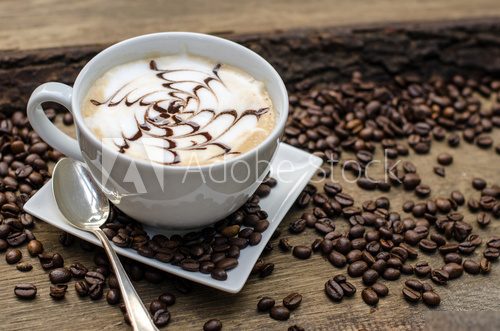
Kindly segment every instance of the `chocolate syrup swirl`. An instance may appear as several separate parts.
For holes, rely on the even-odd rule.
[[[143,138],[159,139],[162,143],[155,143],[155,147],[161,148],[166,152],[171,153],[171,162],[159,162],[163,164],[176,164],[182,162],[179,151],[194,151],[205,150],[211,146],[216,148],[210,159],[239,153],[226,143],[218,140],[248,115],[258,118],[269,111],[268,107],[256,109],[249,109],[239,112],[234,109],[217,110],[202,107],[201,93],[208,93],[216,103],[220,103],[218,92],[213,88],[214,84],[219,84],[225,88],[224,82],[219,75],[221,64],[216,64],[210,72],[205,72],[186,68],[174,69],[163,69],[152,59],[149,64],[149,71],[156,76],[159,81],[156,88],[143,93],[132,81],[117,89],[106,101],[90,100],[93,105],[98,106],[114,107],[119,106],[134,107],[135,128],[126,132],[122,129],[121,138],[114,139],[114,143],[120,153],[126,153],[130,147],[130,143]],[[183,72],[189,76],[200,77],[196,80],[188,79],[175,79],[175,76],[182,76]],[[209,129],[210,125],[223,125],[217,122],[225,123],[225,127],[214,130]]]

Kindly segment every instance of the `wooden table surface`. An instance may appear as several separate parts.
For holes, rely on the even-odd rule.
[[[311,0],[226,2],[220,1],[183,1],[180,6],[176,2],[148,1],[129,1],[127,5],[119,5],[117,1],[88,1],[74,2],[55,0],[21,1],[5,0],[0,3],[0,50],[37,48],[108,43],[147,32],[174,30],[189,30],[205,32],[263,32],[278,29],[381,23],[392,21],[416,21],[500,17],[500,2],[490,0],[468,1],[383,1]],[[496,262],[490,276],[467,276],[436,289],[443,299],[438,309],[430,309],[423,305],[410,305],[401,298],[401,281],[387,282],[391,293],[373,309],[363,303],[360,297],[361,284],[359,279],[352,282],[359,288],[356,297],[337,303],[331,302],[322,291],[327,278],[346,270],[336,269],[319,254],[306,261],[298,260],[289,254],[279,252],[274,241],[275,250],[264,259],[276,265],[274,273],[265,280],[252,276],[240,294],[231,295],[197,285],[189,295],[179,294],[166,282],[155,285],[143,281],[135,283],[142,298],[147,304],[166,289],[178,295],[177,303],[171,307],[172,319],[168,329],[177,330],[200,329],[208,318],[220,318],[226,330],[286,329],[295,323],[309,329],[327,330],[336,329],[359,330],[386,329],[412,330],[417,329],[500,330],[500,268]],[[49,279],[36,261],[22,248],[25,262],[32,260],[35,267],[31,272],[21,273],[0,259],[0,329],[120,330],[127,329],[118,307],[111,307],[103,300],[95,302],[77,297],[71,285],[65,300],[61,302],[54,302],[48,295]],[[470,186],[471,177],[482,176],[492,183],[500,183],[499,156],[466,144],[451,151],[456,160],[447,170],[445,180],[431,173],[436,154],[449,148],[444,144],[434,142],[431,155],[411,157],[425,181],[433,188],[433,196],[448,195],[451,190],[460,189],[467,197],[479,195]],[[294,290],[305,297],[301,306],[287,322],[274,321],[264,314],[257,313],[255,307],[259,298],[265,295],[280,300]],[[47,251],[60,251],[68,264],[79,261],[91,267],[93,254],[84,251],[76,244],[66,249],[58,243],[59,230],[39,221],[34,233],[44,244]],[[13,287],[19,282],[34,282],[39,288],[37,299],[31,302],[18,301],[12,293]],[[382,193],[361,191],[356,185],[344,183],[345,190],[353,195],[358,203],[378,197]],[[384,194],[394,200],[393,209],[400,211],[402,202],[416,197],[399,189]],[[496,221],[486,230],[476,229],[473,215],[467,213],[467,219],[484,238],[500,233],[500,222]],[[290,236],[293,244],[310,244],[317,235],[308,229],[305,235]],[[287,235],[287,224],[301,215],[301,210],[291,210],[280,226],[283,235]],[[436,268],[442,263],[438,254],[425,258]],[[332,177],[342,182],[339,169],[335,168]],[[338,228],[345,229],[344,221],[337,220]],[[492,135],[496,141],[500,141],[499,130]]]
[[[247,0],[243,1],[201,0],[166,1],[162,0],[105,0],[84,0],[78,1],[56,0],[1,0],[0,5],[0,50],[11,49],[33,49],[51,47],[96,44],[106,44],[141,34],[163,31],[192,31],[208,33],[233,33],[264,32],[280,29],[312,28],[394,22],[436,21],[466,19],[488,17],[500,17],[500,2],[496,0],[407,0],[403,1],[391,0],[271,0]]]

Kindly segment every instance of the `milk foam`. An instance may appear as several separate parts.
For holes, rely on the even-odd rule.
[[[103,143],[118,151],[134,157],[148,159],[158,163],[180,165],[212,163],[241,154],[255,147],[267,137],[275,125],[275,114],[271,100],[264,84],[240,69],[228,65],[216,63],[204,58],[184,54],[150,59],[145,59],[117,66],[107,72],[94,83],[84,101],[83,112],[85,123]]]

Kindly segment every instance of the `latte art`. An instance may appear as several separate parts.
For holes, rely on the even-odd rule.
[[[85,123],[103,143],[122,153],[139,158],[148,159],[161,164],[174,165],[204,164],[215,162],[241,154],[255,147],[267,137],[274,127],[275,115],[271,101],[263,83],[256,80],[245,72],[234,67],[187,55],[179,55],[140,60],[115,67],[98,79],[89,91],[83,107]]]

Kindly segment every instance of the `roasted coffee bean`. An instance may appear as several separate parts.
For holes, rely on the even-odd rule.
[[[283,299],[283,306],[284,306],[290,310],[295,310],[299,306],[302,301],[302,295],[301,295],[298,293],[291,293]]]
[[[88,271],[88,269],[82,264],[77,262],[77,263],[72,263],[69,269],[71,273],[74,278],[83,278],[86,274]]]
[[[346,257],[340,253],[336,252],[337,251],[332,251],[328,256],[328,260],[329,260],[331,264],[338,268],[341,268],[345,266],[347,262]]]
[[[409,302],[414,303],[418,302],[421,298],[421,296],[420,292],[410,288],[406,287],[404,287],[402,291],[403,297]]]
[[[489,247],[499,249],[500,249],[500,237],[496,237],[496,236],[488,240],[486,244],[488,248]]]
[[[373,285],[377,280],[379,276],[379,275],[376,271],[372,269],[368,269],[363,273],[362,278],[363,283],[368,286]]]
[[[39,254],[38,257],[41,263],[43,269],[48,270],[55,268],[63,267],[64,265],[64,260],[62,256],[58,253],[44,253],[46,252]]]
[[[379,298],[376,292],[371,288],[364,288],[361,295],[364,302],[369,305],[374,306],[378,304]]]
[[[222,324],[220,320],[216,319],[210,319],[204,324],[203,329],[205,331],[220,331],[222,328]]]
[[[235,258],[225,258],[216,263],[216,268],[218,268],[228,271],[226,270],[230,270],[234,268],[238,265],[238,260]]]
[[[450,165],[453,161],[453,156],[447,153],[442,153],[438,155],[437,158],[438,163],[444,166],[446,166]]]
[[[480,261],[480,269],[481,273],[486,274],[488,274],[491,270],[491,261],[483,257]]]
[[[120,301],[120,296],[121,298],[120,291],[117,289],[112,289],[109,289],[106,294],[106,299],[107,303],[111,305],[115,305],[119,303]]]
[[[465,203],[465,198],[461,192],[459,191],[452,191],[451,194],[450,198],[458,205],[461,206]]]
[[[294,247],[290,244],[289,239],[290,238],[281,238],[279,242],[279,246],[282,251],[287,252],[289,251]]]
[[[365,261],[359,260],[360,261],[356,261],[349,265],[348,270],[347,268],[348,274],[352,277],[359,277],[363,275],[368,269],[369,268],[367,263]]]
[[[449,279],[449,275],[447,271],[446,270],[438,269],[433,269],[431,273],[431,280],[435,283],[439,285],[446,285],[446,284]]]
[[[158,327],[162,327],[166,326],[169,322],[171,317],[170,312],[166,309],[160,309],[153,314],[153,320],[154,324]]]
[[[353,262],[358,261],[362,259],[362,252],[359,250],[352,250],[346,255],[347,263],[350,264],[355,263]]]
[[[95,271],[88,271],[85,275],[85,280],[87,283],[91,285],[96,284],[100,284],[104,283],[105,279],[105,277],[102,273]]]
[[[445,177],[446,173],[445,168],[441,166],[435,166],[433,169],[434,173],[439,176],[441,177]]]
[[[149,309],[151,313],[152,314],[153,314],[157,311],[161,309],[167,309],[167,308],[166,304],[159,300],[159,299],[155,299],[150,302]]]
[[[446,254],[458,251],[458,249],[459,245],[454,243],[448,243],[439,247],[439,252],[442,254],[446,255]]]
[[[431,267],[427,262],[423,261],[416,263],[414,270],[415,274],[419,277],[427,277],[431,272]]]
[[[49,276],[49,278],[52,283],[53,284],[57,284],[66,283],[71,280],[72,274],[68,268],[60,267],[62,268],[57,268],[50,271]]]
[[[25,262],[21,262],[16,265],[16,269],[19,271],[24,272],[28,272],[32,270],[33,268],[33,266],[29,263]]]
[[[391,268],[387,268],[383,271],[382,276],[383,278],[387,280],[395,280],[399,278],[401,274],[401,272],[397,269]]]
[[[310,247],[306,246],[299,245],[294,247],[292,252],[295,257],[301,259],[307,259],[311,257],[312,251]]]
[[[436,293],[432,291],[427,291],[422,294],[422,299],[423,301],[427,306],[434,307],[439,305],[441,300],[439,295]]]
[[[419,243],[419,247],[422,251],[430,253],[435,251],[437,249],[437,245],[434,241],[427,239],[422,239]]]
[[[257,310],[261,312],[266,312],[270,310],[275,304],[275,300],[269,297],[264,297],[260,299],[257,305]]]
[[[304,231],[306,227],[306,221],[303,219],[298,219],[293,221],[292,221],[289,226],[289,231],[292,233],[296,234],[300,233]]]
[[[37,292],[37,288],[34,284],[30,283],[23,283],[15,286],[14,290],[14,294],[20,299],[28,300],[33,299],[36,297]]]
[[[283,306],[273,306],[270,311],[270,317],[276,320],[282,321],[287,320],[288,320],[290,316],[290,312],[289,309]]]
[[[95,283],[89,286],[89,297],[93,300],[98,300],[102,298],[103,294],[103,290],[102,283]]]
[[[225,270],[224,269],[216,268],[211,272],[211,277],[217,280],[223,281],[227,279],[227,274]]]
[[[56,284],[58,285],[51,285],[49,294],[52,298],[56,300],[60,300],[64,298],[66,294],[68,286],[66,285],[60,284]]]
[[[444,261],[445,263],[449,263],[453,262],[458,264],[462,264],[462,257],[457,253],[449,253],[444,256]]]
[[[356,292],[356,288],[352,283],[348,282],[341,282],[339,284],[343,291],[345,296],[348,297],[349,297],[353,296]]]
[[[377,297],[384,297],[388,295],[389,291],[389,289],[384,284],[377,282],[378,283],[374,283],[371,287],[374,292],[379,296]]]
[[[475,188],[477,190],[484,190],[482,189],[486,188],[487,183],[486,182],[484,179],[478,177],[474,177],[476,178],[473,178],[472,183],[473,188]]]
[[[20,250],[18,249],[10,249],[6,252],[5,257],[5,259],[8,264],[15,264],[21,260],[22,258],[22,254]]]
[[[158,301],[159,300],[165,304],[166,306],[170,306],[175,304],[176,300],[176,296],[172,293],[168,292],[165,292],[158,297]]]
[[[475,261],[468,259],[466,259],[463,263],[463,267],[464,271],[470,274],[474,275],[479,274],[479,273],[481,270],[480,264]]]
[[[450,280],[455,279],[461,276],[463,272],[463,267],[460,265],[456,263],[446,263],[442,268],[442,270],[446,271],[448,273],[449,277]]]
[[[500,249],[499,249],[492,247],[487,247],[483,252],[483,256],[487,259],[491,261],[497,260],[499,258],[500,254]]]
[[[30,255],[33,256],[37,256],[43,252],[44,248],[43,249],[43,245],[40,241],[36,240],[32,240],[28,243],[27,248],[27,249]]]
[[[419,292],[423,292],[424,290],[424,283],[417,279],[413,278],[412,278],[405,281],[405,286],[411,289]]]
[[[325,292],[329,298],[333,300],[334,301],[341,301],[344,296],[344,292],[340,284],[333,279],[329,279],[325,284]]]
[[[26,233],[24,232],[12,232],[7,236],[6,240],[9,245],[13,247],[19,246],[23,244],[26,241],[27,237]]]
[[[75,291],[77,292],[78,296],[82,297],[87,296],[89,292],[89,288],[88,284],[84,281],[77,281],[75,284]]]
[[[260,278],[264,278],[269,276],[273,273],[275,265],[273,264],[275,263],[267,263],[263,264],[261,269],[259,272],[259,276]]]

